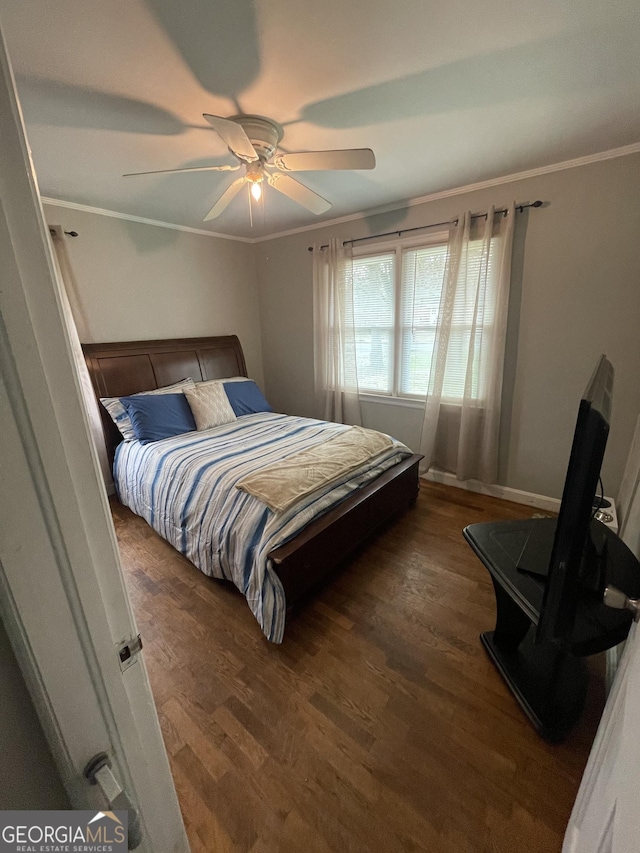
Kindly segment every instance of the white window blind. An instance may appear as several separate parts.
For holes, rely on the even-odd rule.
[[[437,243],[414,248],[396,248],[381,254],[354,258],[353,267],[357,359],[359,389],[366,392],[424,399],[427,393],[436,335],[440,319],[447,250],[446,243]],[[494,238],[488,258],[483,257],[483,241],[474,241],[461,260],[459,280],[456,287],[442,396],[452,402],[463,398],[472,334],[475,348],[490,346],[496,278],[495,260],[498,241]],[[473,399],[483,399],[482,379],[477,370],[478,358],[474,358],[470,392]],[[483,264],[488,264],[488,285],[486,291],[478,287]],[[476,316],[476,299],[479,303]]]
[[[443,309],[442,298],[446,258],[446,247],[441,245],[403,251],[402,278],[402,298],[400,394],[424,396],[427,392],[437,326]],[[455,295],[451,328],[443,388],[443,398],[455,400],[463,397],[470,352],[476,352],[479,345],[486,346],[494,318],[493,311],[495,284],[494,262],[497,240],[493,241],[488,258],[483,256],[483,241],[470,242],[469,251],[463,254]],[[478,372],[478,358],[474,358],[471,379],[470,395],[473,400],[482,398],[481,378]],[[484,264],[488,264],[487,289],[479,288]],[[473,322],[477,300],[478,308],[475,327]],[[474,337],[474,347],[470,346],[472,333]]]
[[[424,397],[426,395],[438,321],[447,249],[445,245],[435,245],[403,251],[402,256],[400,351],[400,373],[399,392],[403,395]]]
[[[395,252],[372,256],[355,258],[353,262],[353,284],[358,380],[360,390],[378,393],[391,394],[393,390],[395,305]]]

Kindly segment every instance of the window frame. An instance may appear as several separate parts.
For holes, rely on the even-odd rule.
[[[353,249],[353,262],[361,258],[394,253],[394,301],[393,332],[392,351],[393,357],[391,390],[384,392],[366,389],[359,391],[359,397],[363,402],[393,403],[415,408],[424,405],[425,395],[406,394],[401,391],[402,347],[402,291],[403,251],[438,245],[446,245],[448,240],[448,231],[439,231],[432,234],[375,243]],[[442,401],[460,405],[460,398],[443,399]]]

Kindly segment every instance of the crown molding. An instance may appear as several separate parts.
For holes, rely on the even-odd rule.
[[[352,214],[255,238],[235,236],[147,218],[54,198],[41,197],[42,203],[69,209],[81,211],[200,235],[250,244],[255,244],[310,231],[321,229],[371,216],[419,205],[455,196],[582,166],[633,154],[640,153],[640,142],[532,169],[445,190],[365,210]]]
[[[634,154],[640,152],[640,142],[625,146],[528,170],[449,189],[367,210],[322,222],[252,239],[252,243],[260,243],[279,238],[316,230],[359,219],[389,212],[403,208],[416,206],[430,202],[543,175]]]
[[[251,243],[255,242],[253,238],[229,235],[183,225],[161,221],[82,204],[48,197],[41,197],[42,203],[50,205],[109,217],[124,220],[196,234],[204,236],[212,237],[246,243]]]

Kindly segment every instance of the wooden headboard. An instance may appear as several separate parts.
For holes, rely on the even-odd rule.
[[[239,339],[234,335],[226,336],[145,341],[86,344],[82,345],[94,390],[98,398],[126,396],[143,391],[154,390],[190,377],[197,381],[247,375],[245,359]],[[99,404],[109,461],[112,465],[115,449],[122,437],[106,410]]]

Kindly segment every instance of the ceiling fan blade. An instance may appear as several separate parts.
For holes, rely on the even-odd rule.
[[[235,166],[229,165],[211,165],[213,166],[190,167],[177,169],[157,170],[135,173],[128,173],[123,175],[123,177],[157,174],[164,174],[188,172],[192,172],[207,171],[211,170],[216,171],[234,171],[240,169],[240,165]]]
[[[220,136],[227,145],[232,153],[239,158],[247,162],[256,162],[259,158],[244,129],[237,123],[228,119],[208,114],[203,114],[203,116]]]
[[[208,221],[217,217],[223,212],[240,190],[245,182],[245,178],[243,177],[234,181],[219,198],[208,214],[204,217],[203,221]]]
[[[324,213],[331,208],[332,204],[302,184],[287,175],[279,173],[267,175],[268,184],[272,187],[307,209],[317,215]]]
[[[354,149],[308,152],[277,155],[274,159],[275,166],[284,171],[310,171],[333,170],[366,170],[375,168],[376,163],[374,152],[370,149]]]

